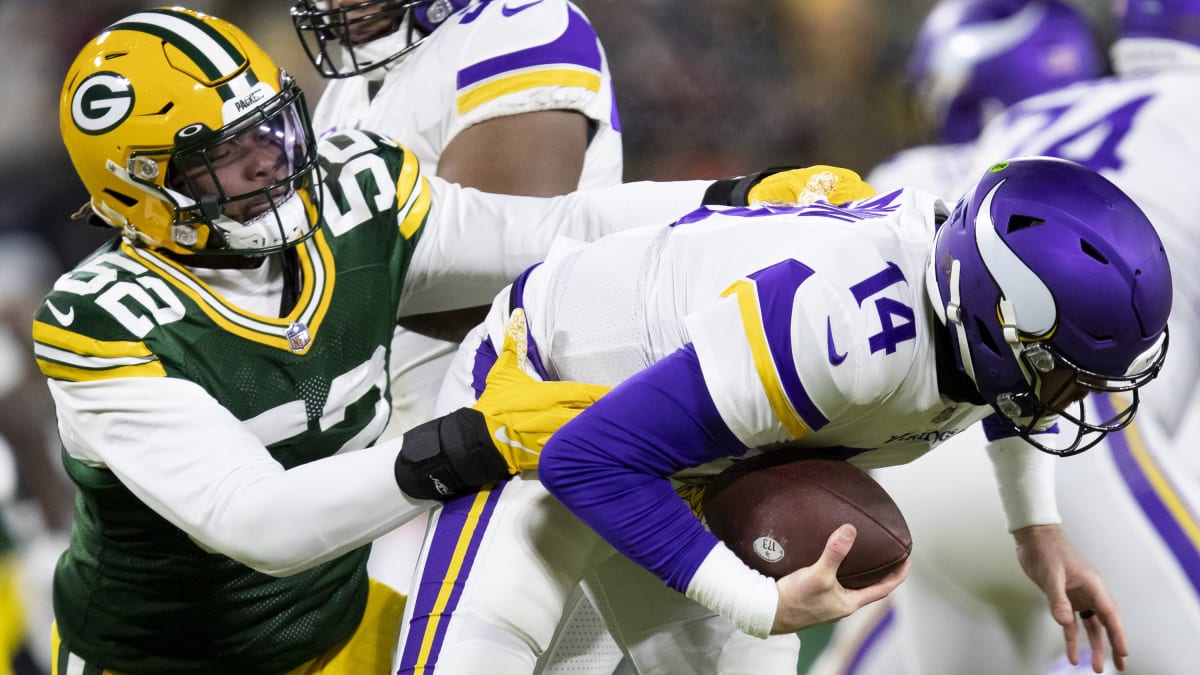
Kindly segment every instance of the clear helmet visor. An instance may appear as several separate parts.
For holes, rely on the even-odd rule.
[[[178,205],[174,231],[177,240],[208,225],[210,234],[205,253],[265,253],[289,247],[311,235],[315,222],[317,162],[316,148],[302,95],[292,83],[269,102],[233,123],[215,131],[199,124],[186,127],[177,134],[177,144],[169,163],[167,186]]]

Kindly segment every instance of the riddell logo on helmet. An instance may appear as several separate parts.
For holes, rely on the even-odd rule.
[[[131,84],[125,77],[113,72],[99,72],[93,74],[80,83],[72,98],[71,107],[72,120],[77,128],[85,134],[96,135],[108,132],[120,125],[131,113],[134,103],[134,94]]]

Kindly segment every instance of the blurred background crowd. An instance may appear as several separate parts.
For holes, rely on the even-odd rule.
[[[626,180],[724,177],[774,165],[835,164],[866,172],[895,151],[927,141],[906,87],[905,65],[915,32],[934,0],[574,0],[592,20],[606,48],[614,78],[624,138]],[[0,502],[8,527],[0,527],[0,554],[21,544],[30,560],[23,574],[35,648],[48,639],[48,579],[70,518],[71,489],[62,471],[47,390],[33,362],[29,341],[31,312],[56,277],[113,234],[69,218],[87,199],[58,136],[58,98],[63,75],[78,49],[106,25],[132,11],[165,3],[141,0],[4,0],[0,5],[0,303],[0,441],[11,447],[12,462],[0,451]],[[300,81],[313,104],[324,84],[305,57],[286,14],[291,3],[232,0],[194,0],[186,6],[218,15],[242,27]],[[1102,42],[1112,33],[1109,0],[1080,0],[1078,4],[1094,21]]]

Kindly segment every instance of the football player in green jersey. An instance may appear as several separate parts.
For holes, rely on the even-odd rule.
[[[397,316],[485,304],[511,278],[545,254],[556,235],[590,239],[614,230],[668,220],[702,202],[742,203],[758,189],[758,178],[615,186],[551,199],[492,196],[423,175],[413,154],[393,141],[361,130],[332,135],[317,145],[299,87],[243,32],[223,20],[176,7],[138,12],[111,25],[84,47],[67,74],[59,107],[63,140],[91,199],[79,215],[121,233],[58,280],[38,310],[33,327],[37,360],[55,400],[66,471],[79,488],[70,547],[57,566],[54,591],[57,672],[180,673],[383,673],[389,670],[402,599],[366,577],[368,542],[443,499],[467,492],[535,463],[542,441],[604,390],[583,385],[536,383],[521,372],[518,344],[491,374],[489,395],[474,405],[417,427],[398,439],[372,445],[389,419],[387,353]]]

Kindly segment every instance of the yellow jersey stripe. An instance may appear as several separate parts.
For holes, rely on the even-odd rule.
[[[1176,523],[1197,550],[1200,551],[1200,523],[1183,502],[1179,495],[1164,475],[1147,450],[1143,436],[1139,432],[1135,421],[1125,430],[1124,435],[1130,446],[1131,455],[1141,469],[1146,479]]]
[[[484,82],[460,94],[457,99],[457,109],[459,114],[464,114],[486,103],[502,96],[516,92],[543,86],[566,87],[579,87],[598,93],[600,89],[601,81],[600,75],[594,71],[565,68],[553,68],[521,73]]]
[[[411,206],[404,215],[399,225],[401,236],[409,240],[425,222],[430,210],[431,202],[430,188],[427,180],[422,176],[420,190]]]
[[[156,252],[122,245],[132,257],[145,263],[180,292],[190,298],[215,323],[224,331],[250,341],[301,355],[311,348],[312,342],[299,351],[293,352],[286,336],[286,330],[294,321],[304,322],[309,333],[314,339],[327,312],[333,294],[334,280],[333,268],[334,260],[323,230],[319,230],[313,237],[296,248],[304,277],[303,287],[296,306],[287,317],[271,317],[254,315],[226,302],[207,285],[179,263]]]
[[[772,410],[778,419],[794,439],[798,439],[811,433],[811,429],[796,411],[784,392],[783,386],[770,353],[770,347],[762,324],[761,315],[755,284],[746,278],[733,283],[722,295],[725,296],[734,295],[737,301],[744,331],[747,337],[756,371]]]
[[[121,366],[104,369],[89,369],[48,361],[40,358],[36,360],[42,373],[52,379],[81,382],[102,380],[125,377],[165,377],[166,373],[162,363],[158,360],[136,365]]]
[[[83,356],[107,358],[136,357],[149,357],[153,355],[150,349],[141,341],[103,341],[39,321],[34,321],[32,333],[35,342]]]

